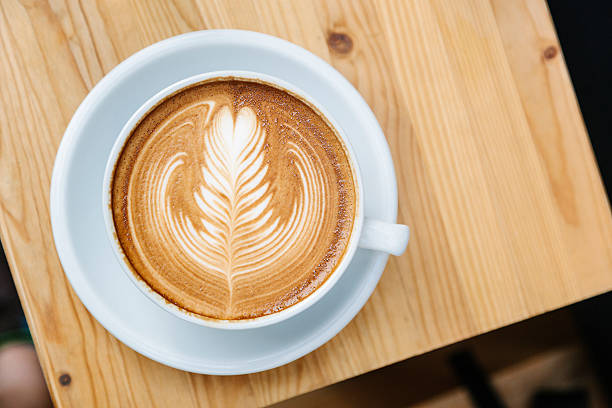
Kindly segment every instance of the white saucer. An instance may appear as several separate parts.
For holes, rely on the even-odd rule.
[[[65,133],[57,155],[51,185],[51,219],[56,247],[66,274],[75,291],[92,315],[115,337],[136,351],[158,362],[180,369],[198,373],[225,375],[252,373],[286,364],[316,349],[334,336],[351,321],[370,296],[380,278],[388,255],[360,249],[341,279],[320,301],[304,312],[276,325],[255,329],[232,331],[202,327],[182,320],[161,309],[142,294],[125,275],[112,252],[104,227],[100,197],[105,164],[114,141],[125,122],[140,105],[155,93],[178,80],[207,71],[230,69],[256,71],[275,76],[306,90],[330,111],[350,139],[363,174],[365,215],[390,222],[396,222],[397,206],[396,181],[388,145],[371,110],[350,83],[328,64],[304,49],[280,39],[257,33],[233,30],[216,30],[190,33],[159,42],[135,54],[120,64],[98,83],[78,108]]]

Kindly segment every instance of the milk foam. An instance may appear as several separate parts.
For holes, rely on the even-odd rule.
[[[125,178],[123,193],[115,194],[116,203],[124,202],[122,210],[115,206],[115,218],[119,239],[136,272],[155,289],[171,301],[195,313],[218,318],[242,318],[272,313],[298,301],[320,285],[336,264],[348,240],[352,218],[354,191],[348,190],[350,200],[346,201],[346,181],[352,182],[350,167],[339,140],[313,136],[336,136],[322,119],[312,128],[313,111],[293,98],[307,120],[306,125],[295,119],[294,111],[270,107],[265,111],[269,99],[254,99],[255,103],[236,104],[234,99],[212,93],[209,98],[200,98],[175,107],[144,136],[136,154],[130,157],[129,178]],[[330,152],[340,156],[340,166],[328,157]],[[122,168],[119,164],[116,179],[121,182]],[[125,217],[124,224],[116,221],[121,213]]]

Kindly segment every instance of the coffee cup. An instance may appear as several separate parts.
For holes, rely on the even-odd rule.
[[[197,75],[172,84],[156,94],[144,103],[130,118],[120,132],[110,153],[104,175],[103,202],[105,225],[112,248],[123,270],[131,281],[150,299],[160,307],[178,317],[196,324],[221,329],[244,329],[262,327],[283,321],[309,308],[330,290],[346,270],[358,248],[380,251],[395,255],[403,253],[408,243],[409,231],[407,226],[364,217],[363,206],[363,187],[358,163],[349,141],[342,129],[326,109],[303,90],[283,80],[264,74],[245,71],[217,71]],[[152,288],[148,283],[135,273],[118,239],[113,210],[111,187],[117,162],[125,144],[133,130],[146,115],[161,102],[180,91],[196,84],[212,80],[222,80],[226,78],[239,79],[259,82],[270,85],[296,96],[318,111],[334,129],[344,148],[350,165],[354,183],[354,213],[352,227],[343,255],[322,284],[304,298],[285,308],[255,318],[225,319],[212,318],[191,312],[172,302]]]

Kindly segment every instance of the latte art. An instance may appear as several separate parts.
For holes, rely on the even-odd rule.
[[[286,92],[262,83],[218,79],[188,88],[166,99],[146,115],[134,130],[125,145],[116,166],[112,186],[112,208],[118,240],[134,272],[154,290],[171,302],[197,315],[221,319],[240,319],[257,317],[279,311],[305,298],[325,281],[343,256],[352,228],[355,209],[355,190],[351,167],[342,143],[323,117],[302,101]]]
[[[239,111],[235,121],[229,108],[225,107],[217,112],[210,127],[203,132],[205,149],[209,156],[196,158],[202,174],[201,185],[195,185],[193,197],[202,214],[194,214],[199,219],[191,221],[191,216],[178,209],[174,209],[172,203],[181,199],[169,193],[168,186],[187,161],[187,152],[177,152],[160,168],[149,174],[145,184],[152,186],[145,197],[152,205],[148,220],[163,240],[169,239],[168,245],[177,246],[194,263],[227,279],[231,297],[233,278],[241,274],[263,270],[269,265],[280,262],[285,247],[295,244],[298,236],[316,237],[322,222],[315,216],[322,211],[322,200],[314,193],[317,189],[324,194],[325,186],[309,157],[291,141],[286,154],[292,156],[302,184],[301,194],[286,219],[282,220],[270,204],[272,198],[270,184],[264,181],[269,166],[264,162],[264,149],[265,133],[251,109],[243,108]]]

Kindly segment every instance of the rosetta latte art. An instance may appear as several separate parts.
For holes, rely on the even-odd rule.
[[[245,107],[238,113],[235,121],[228,107],[224,107],[218,111],[203,136],[205,149],[202,153],[201,161],[202,183],[195,186],[194,199],[201,211],[196,225],[189,215],[175,209],[168,186],[175,172],[180,172],[186,158],[187,152],[178,152],[156,167],[157,172],[149,173],[151,189],[147,200],[151,205],[147,222],[156,229],[159,239],[165,241],[167,246],[179,249],[181,254],[207,271],[227,280],[231,298],[232,279],[240,274],[256,272],[276,263],[282,258],[285,249],[312,239],[319,231],[322,220],[317,217],[323,204],[321,199],[325,194],[325,186],[314,168],[311,158],[306,155],[292,142],[287,150],[287,154],[293,156],[302,184],[301,194],[294,204],[289,217],[283,221],[272,208],[270,183],[264,181],[268,168],[264,158],[265,132],[257,122],[257,118],[251,109]],[[286,260],[285,267],[291,267],[291,260]],[[185,125],[193,127],[193,122]]]
[[[339,140],[324,138],[336,135],[315,112],[295,98],[274,88],[260,84],[252,84],[239,92],[225,84],[216,92],[202,92],[199,98],[187,98],[177,106],[162,106],[148,115],[147,119],[162,111],[163,120],[144,120],[135,130],[117,166],[113,193],[114,211],[118,238],[135,272],[166,299],[196,314],[213,318],[236,319],[254,317],[278,311],[304,298],[324,281],[342,255],[352,226],[353,196],[350,168]],[[268,100],[279,96],[302,109],[286,111]],[[262,89],[270,93],[270,98],[261,98]]]

